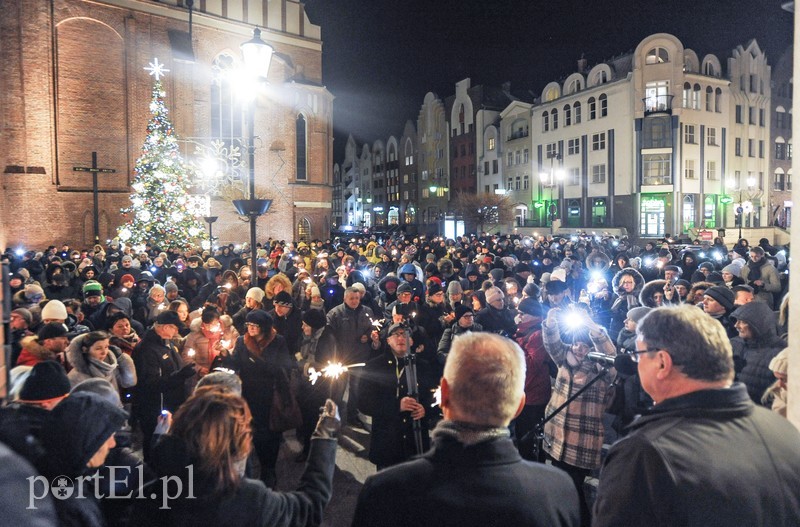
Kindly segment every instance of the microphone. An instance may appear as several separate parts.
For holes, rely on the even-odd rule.
[[[592,361],[600,363],[602,365],[608,367],[613,367],[615,364],[615,357],[601,353],[595,352],[589,352],[585,357]]]
[[[618,373],[627,376],[632,376],[638,374],[638,366],[633,360],[632,356],[628,354],[618,354],[614,361],[614,366]]]

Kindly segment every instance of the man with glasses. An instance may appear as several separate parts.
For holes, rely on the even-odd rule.
[[[654,309],[638,323],[635,355],[642,386],[656,403],[651,409],[631,425],[631,435],[613,445],[602,468],[594,512],[594,526],[693,526],[796,525],[800,514],[800,434],[788,421],[764,408],[754,405],[742,383],[735,383],[731,346],[723,327],[693,305]]]
[[[405,370],[409,365],[409,353],[413,344],[410,329],[403,323],[391,325],[387,332],[388,349],[378,356],[367,362],[361,382],[359,397],[359,408],[363,413],[372,417],[372,435],[370,445],[369,460],[377,466],[378,470],[406,461],[417,454],[413,429],[415,420],[420,423],[424,450],[429,446],[428,419],[432,414],[432,393],[436,386],[436,380],[425,361],[415,361],[417,372],[417,398],[410,397],[407,376]]]

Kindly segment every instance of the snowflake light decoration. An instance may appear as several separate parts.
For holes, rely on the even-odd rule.
[[[164,64],[159,64],[158,58],[154,58],[153,62],[149,63],[148,67],[144,68],[150,75],[155,77],[156,81],[160,81],[160,77],[165,75],[165,73],[171,71],[168,69],[166,69]]]

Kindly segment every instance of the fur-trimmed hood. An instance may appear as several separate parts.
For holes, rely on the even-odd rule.
[[[663,279],[657,279],[646,283],[643,287],[639,295],[639,301],[642,306],[652,308],[659,307],[655,302],[653,297],[656,292],[662,292],[663,294],[664,287],[667,283],[667,281]],[[667,303],[666,299],[662,302],[662,306]]]
[[[626,275],[632,276],[635,281],[635,287],[631,294],[639,294],[644,286],[645,281],[641,273],[635,269],[631,268],[624,268],[616,273],[612,279],[611,285],[615,294],[620,295],[619,283],[622,277]]]

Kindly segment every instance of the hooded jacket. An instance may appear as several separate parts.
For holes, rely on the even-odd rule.
[[[745,340],[738,336],[731,339],[731,343],[737,375],[737,379],[744,383],[751,398],[756,404],[760,404],[762,396],[766,390],[774,381],[774,374],[769,368],[770,361],[786,346],[786,342],[777,335],[776,318],[775,314],[765,303],[754,301],[739,307],[731,313],[730,318],[747,323],[753,333],[753,337]]]
[[[128,388],[136,385],[137,381],[136,369],[130,356],[124,353],[116,346],[110,345],[108,354],[102,362],[89,356],[88,351],[83,350],[83,343],[87,334],[77,336],[67,347],[67,358],[73,369],[67,374],[72,387],[85,380],[92,378],[100,378],[109,382],[118,391],[122,388]]]

